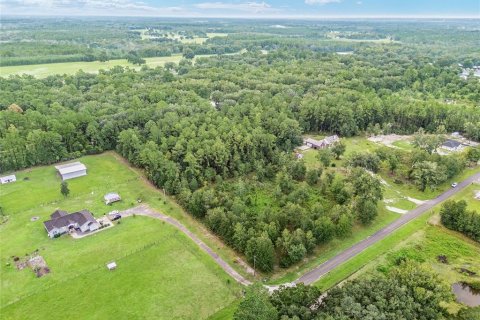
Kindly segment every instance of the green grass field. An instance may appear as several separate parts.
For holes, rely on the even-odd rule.
[[[118,59],[105,62],[94,61],[92,62],[78,62],[56,63],[43,64],[0,67],[0,76],[5,77],[12,75],[17,75],[26,74],[41,78],[56,74],[74,74],[78,71],[81,70],[87,73],[98,73],[99,70],[107,70],[117,66],[127,67],[136,69],[140,69],[140,66],[131,64],[125,59]],[[173,55],[169,57],[163,57],[145,58],[146,62],[146,65],[153,68],[159,66],[163,66],[165,63],[170,62],[178,63],[182,59],[182,55]]]
[[[414,146],[408,141],[404,140],[399,140],[392,143],[393,146],[397,147],[406,151],[410,151],[414,150]]]
[[[85,238],[77,239],[66,236],[56,239],[49,239],[42,224],[57,207],[70,212],[86,208],[90,210],[98,217],[114,209],[122,209],[134,206],[138,197],[153,207],[180,220],[223,256],[228,262],[229,253],[192,221],[168,198],[165,204],[161,193],[147,185],[139,174],[121,162],[113,152],[100,155],[84,157],[80,159],[88,168],[88,176],[68,180],[71,193],[66,199],[59,192],[60,179],[56,175],[53,166],[40,167],[17,172],[17,182],[0,186],[0,202],[9,220],[0,226],[0,256],[1,270],[0,311],[3,319],[44,319],[52,316],[52,309],[58,314],[68,314],[68,318],[125,319],[139,318],[178,319],[198,319],[205,318],[228,305],[238,297],[240,288],[214,261],[185,236],[174,228],[157,220],[139,216],[122,219],[120,224]],[[17,270],[11,256],[23,257],[37,249],[47,262],[52,273],[37,279],[31,269]],[[110,207],[103,203],[103,195],[111,191],[118,192],[124,199]],[[108,271],[104,265],[111,261],[117,261],[118,270]],[[40,216],[38,221],[30,221],[32,216]]]

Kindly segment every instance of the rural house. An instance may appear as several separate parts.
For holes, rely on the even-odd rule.
[[[107,205],[121,200],[121,197],[116,193],[109,193],[104,196],[105,204],[107,204]]]
[[[73,162],[75,163],[70,163],[62,165],[55,166],[62,179],[62,181],[78,177],[87,175],[87,169],[85,165],[79,162]]]
[[[45,221],[44,224],[46,230],[50,238],[66,233],[71,229],[76,229],[85,232],[94,231],[100,228],[100,225],[93,216],[92,213],[87,210],[83,210],[69,214],[65,211],[61,210],[57,210],[51,214],[51,220]]]
[[[0,177],[0,183],[3,184],[14,182],[16,181],[16,176],[14,175],[7,175],[9,176]]]
[[[448,139],[442,144],[442,148],[452,151],[458,151],[462,149],[463,148],[463,144],[455,140]]]
[[[314,149],[322,149],[327,148],[331,146],[339,141],[339,137],[336,135],[332,135],[334,136],[328,136],[321,140],[317,140],[310,138],[305,139],[304,141],[305,145]]]

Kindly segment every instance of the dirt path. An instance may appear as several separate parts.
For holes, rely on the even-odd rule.
[[[168,223],[184,233],[186,235],[193,241],[203,250],[210,256],[215,260],[218,265],[238,282],[243,285],[249,285],[252,283],[246,279],[232,268],[229,264],[220,257],[207,245],[194,234],[190,231],[182,224],[174,218],[167,216],[151,208],[146,205],[141,205],[136,207],[125,210],[120,212],[122,216],[132,216],[133,214],[137,215],[146,216],[164,221]]]

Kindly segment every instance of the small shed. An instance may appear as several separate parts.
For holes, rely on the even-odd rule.
[[[72,162],[74,163],[70,163],[62,165],[55,166],[62,179],[62,181],[78,177],[87,175],[87,169],[85,165],[79,162]]]
[[[121,200],[121,197],[116,193],[109,193],[104,196],[105,204],[107,204],[107,205]]]
[[[107,268],[110,270],[115,270],[117,266],[115,262],[112,262],[107,264]]]
[[[7,175],[9,176],[0,177],[0,183],[3,184],[14,182],[16,181],[16,176],[14,175]]]

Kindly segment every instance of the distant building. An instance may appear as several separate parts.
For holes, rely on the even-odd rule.
[[[104,196],[105,204],[107,204],[107,205],[121,200],[121,197],[116,193],[109,193]]]
[[[100,225],[97,221],[93,216],[92,213],[87,210],[83,210],[69,214],[65,211],[61,210],[57,210],[51,214],[51,220],[44,221],[44,225],[47,232],[50,238],[66,233],[71,229],[75,229],[84,232],[94,231],[100,228]]]
[[[311,148],[316,149],[321,149],[325,148],[325,145],[323,140],[317,140],[310,138],[308,138],[304,140],[305,145],[306,145]]]
[[[304,141],[305,145],[314,149],[322,149],[330,147],[339,141],[339,137],[336,135],[332,135],[334,136],[328,136],[321,140],[317,140],[310,138],[305,139]]]
[[[75,163],[70,163],[62,165],[55,166],[62,179],[62,181],[87,175],[87,169],[85,165],[79,162],[73,162]]]
[[[442,144],[442,148],[452,151],[457,151],[461,150],[464,146],[462,143],[455,140],[448,139]]]
[[[14,182],[16,181],[16,176],[14,175],[7,175],[9,176],[0,177],[0,183],[3,184]]]

